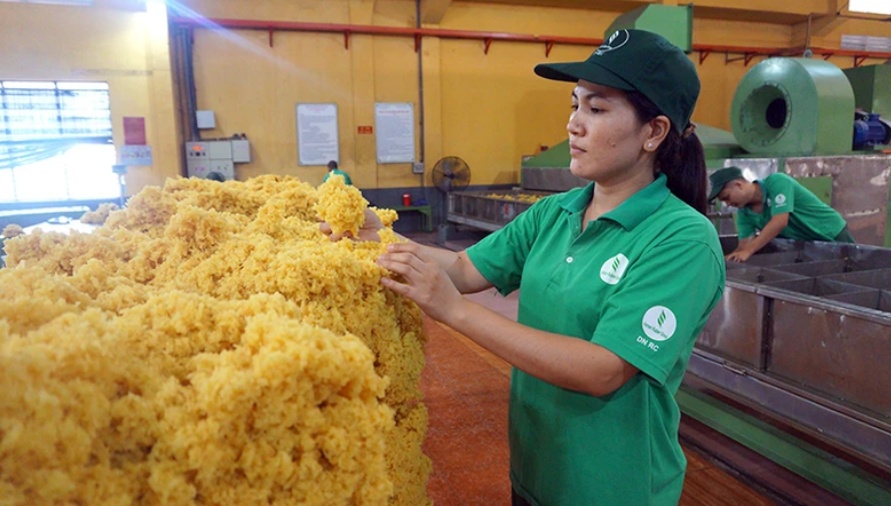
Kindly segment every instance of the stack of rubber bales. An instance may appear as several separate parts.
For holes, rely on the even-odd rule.
[[[243,183],[178,179],[142,190],[92,234],[31,233],[6,242],[8,268],[0,270],[0,504],[179,505],[196,504],[429,505],[425,487],[431,464],[420,450],[428,422],[418,383],[424,362],[421,312],[413,303],[381,287],[380,280],[387,273],[374,262],[388,243],[398,240],[390,227],[397,216],[391,210],[376,211],[386,225],[381,242],[331,241],[319,229],[318,218],[327,219],[335,230],[356,230],[367,204],[359,192],[335,177],[317,189],[292,177],[262,176]]]

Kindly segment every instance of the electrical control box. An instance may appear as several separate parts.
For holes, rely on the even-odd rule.
[[[231,180],[235,178],[232,141],[228,140],[208,141],[186,142],[187,173],[189,177],[222,180]]]
[[[214,112],[210,110],[197,110],[196,113],[196,124],[199,129],[213,129],[216,127],[215,116]]]
[[[251,163],[251,158],[249,141],[245,139],[235,139],[231,141],[232,157],[234,163]]]

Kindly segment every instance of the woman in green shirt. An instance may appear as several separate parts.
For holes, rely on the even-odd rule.
[[[544,198],[503,228],[459,254],[413,243],[391,245],[378,262],[404,280],[383,279],[383,285],[416,301],[429,316],[448,325],[512,364],[509,434],[513,504],[563,506],[677,504],[687,464],[677,438],[680,414],[674,398],[697,336],[724,289],[724,262],[716,231],[706,217],[706,175],[702,147],[689,120],[701,87],[693,64],[682,51],[657,34],[638,30],[618,30],[584,62],[538,65],[534,71],[545,78],[575,83],[571,96],[572,109],[567,126],[572,173],[593,182],[586,187]],[[521,289],[517,323],[462,297],[493,286],[504,294]],[[380,225],[371,214],[359,236],[372,239]]]

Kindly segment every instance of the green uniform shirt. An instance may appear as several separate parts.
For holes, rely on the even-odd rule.
[[[602,398],[560,388],[515,369],[512,374],[509,425],[512,483],[516,491],[535,505],[559,506],[676,505],[682,490],[686,461],[677,438],[680,415],[674,396],[679,386],[697,336],[724,289],[724,261],[714,225],[669,192],[663,175],[618,207],[594,221],[581,233],[582,218],[593,191],[593,184],[542,199],[503,228],[466,250],[471,260],[481,274],[504,294],[520,288],[518,322],[531,327],[587,340],[608,349],[642,371],[615,392]]]
[[[779,237],[801,240],[833,241],[846,226],[846,222],[839,213],[821,201],[812,193],[791,177],[782,173],[775,173],[760,181],[754,181],[762,187],[762,213],[756,213],[747,207],[740,209],[737,214],[737,227],[739,237],[744,239],[753,236],[756,230],[762,230],[773,216],[789,212],[789,224],[780,232]]]
[[[345,172],[339,169],[333,169],[326,174],[323,179],[323,183],[327,181],[331,175],[339,175],[343,177],[346,185],[353,185],[350,176]]]

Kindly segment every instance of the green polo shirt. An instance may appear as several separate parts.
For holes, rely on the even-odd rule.
[[[593,193],[593,184],[542,199],[503,228],[468,249],[467,254],[480,273],[504,294],[520,288],[518,322],[534,328],[587,340],[610,350],[641,371],[614,393],[600,398],[554,386],[516,369],[512,373],[509,424],[512,484],[531,504],[552,506],[633,505],[676,505],[682,490],[686,461],[677,438],[680,414],[675,398],[697,335],[724,290],[724,260],[714,225],[669,192],[663,175],[616,208],[594,221],[581,232],[582,218]]]
[[[346,172],[339,169],[333,169],[326,174],[323,179],[323,183],[328,180],[330,176],[335,175],[339,175],[343,177],[346,185],[353,185],[350,176]]]
[[[824,203],[815,195],[791,177],[782,173],[775,173],[760,181],[754,181],[761,186],[763,208],[761,213],[757,213],[746,207],[739,210],[737,214],[737,228],[739,237],[744,239],[755,235],[755,230],[763,230],[773,216],[789,212],[789,223],[781,232],[778,237],[801,240],[833,241],[846,226],[844,218],[832,208]]]

